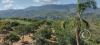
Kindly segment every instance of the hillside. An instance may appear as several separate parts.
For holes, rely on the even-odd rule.
[[[61,18],[65,19],[66,17],[67,16],[76,15],[76,5],[75,4],[71,4],[61,5],[52,4],[50,5],[36,6],[31,6],[24,9],[18,9],[14,10],[16,9],[6,10],[0,10],[0,18],[7,18],[18,17],[22,18],[21,17],[31,18],[40,19],[63,19]],[[94,15],[96,15],[99,19],[100,15],[100,12],[99,14],[100,10],[98,7],[97,9],[92,10],[94,9],[89,9],[84,12],[84,15],[81,16],[88,18],[87,17],[89,18]]]
[[[44,16],[50,16],[50,15],[47,14],[49,13],[53,13],[51,16],[56,16],[58,15],[58,12],[61,17],[63,14],[68,14],[65,12],[69,12],[69,11],[73,13],[74,12],[76,11],[74,11],[76,6],[74,5],[76,4],[72,4],[60,5],[52,4],[50,5],[36,6],[31,6],[24,9],[20,9],[14,10],[16,9],[6,10],[0,10],[0,15],[1,19],[3,17],[9,18],[7,17],[28,17],[33,18],[34,17],[38,18],[36,17],[47,18]]]

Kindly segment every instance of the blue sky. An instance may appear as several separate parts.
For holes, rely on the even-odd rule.
[[[0,10],[9,9],[21,9],[31,6],[37,6],[49,4],[71,4],[76,3],[76,0],[0,0]],[[97,4],[99,8],[100,6],[100,2],[99,4],[100,0],[97,0]]]

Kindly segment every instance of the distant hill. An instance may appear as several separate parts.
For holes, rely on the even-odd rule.
[[[75,5],[74,4],[62,5],[50,4],[52,5],[48,5],[38,6],[31,6],[27,8],[23,9],[15,10],[14,9],[10,10],[0,10],[0,17],[14,17],[12,16],[17,17],[21,17],[19,16],[26,17],[32,17],[40,15],[42,16],[47,14],[45,13],[58,12],[65,12],[69,10],[70,7],[71,9],[75,7]]]
[[[4,18],[15,17],[21,17],[34,18],[41,18],[39,19],[51,18],[56,19],[64,17],[68,15],[75,15],[76,9],[76,4],[68,4],[62,5],[50,4],[50,5],[36,6],[31,6],[27,8],[23,9],[13,10],[15,9],[7,10],[0,10],[0,18]],[[97,15],[99,15],[100,13],[99,14],[100,10],[100,9],[95,9],[97,10],[90,10],[86,12],[88,12],[95,11],[92,13],[87,13],[87,15],[90,15],[94,13]],[[86,14],[85,13],[85,15],[86,15]]]

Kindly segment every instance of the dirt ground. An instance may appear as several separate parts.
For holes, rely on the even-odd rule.
[[[26,45],[35,45],[35,42],[37,41],[33,40],[32,39],[29,35],[25,35],[23,40],[29,43],[29,44]],[[22,39],[20,41],[12,43],[14,44],[12,45],[22,45]],[[0,45],[3,45],[3,38],[5,37],[0,37]],[[21,38],[23,37],[19,37]]]

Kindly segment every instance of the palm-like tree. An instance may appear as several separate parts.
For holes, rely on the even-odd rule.
[[[80,17],[84,11],[88,8],[92,8],[95,9],[96,7],[96,1],[94,0],[83,0],[85,1],[81,0],[77,0],[78,5],[77,6],[77,26],[76,33],[76,37],[77,45],[80,45],[80,40],[79,42],[80,38],[79,39],[80,36],[79,35],[81,28],[81,22],[83,19],[80,18]],[[89,23],[84,20],[85,24],[86,22],[86,24]]]

